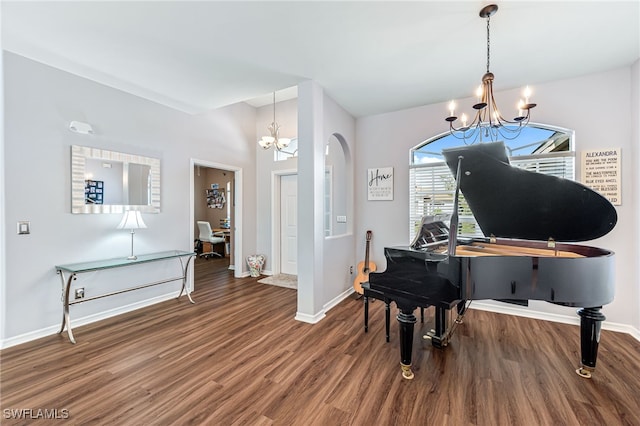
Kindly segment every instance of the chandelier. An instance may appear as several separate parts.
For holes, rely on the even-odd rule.
[[[275,118],[275,91],[273,94],[273,122],[266,128],[269,130],[270,136],[263,136],[258,142],[260,146],[266,150],[273,146],[279,151],[287,147],[290,143],[290,138],[279,138],[279,131],[280,127]]]
[[[537,104],[528,102],[532,92],[527,85],[523,92],[523,97],[517,105],[517,116],[511,120],[506,119],[499,110],[494,99],[493,88],[494,74],[490,72],[490,17],[498,11],[498,5],[490,4],[481,9],[479,16],[486,19],[487,25],[487,69],[482,79],[482,83],[476,91],[477,103],[472,106],[476,112],[472,122],[468,122],[467,116],[463,113],[460,118],[461,124],[457,128],[454,123],[459,119],[455,114],[456,105],[453,99],[449,104],[449,116],[445,119],[449,124],[451,134],[459,139],[472,139],[474,143],[479,137],[480,142],[484,137],[496,142],[500,138],[511,140],[516,138],[524,127],[529,123],[530,111]]]

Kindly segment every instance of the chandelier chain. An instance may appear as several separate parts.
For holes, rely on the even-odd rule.
[[[490,16],[487,16],[487,71],[485,72],[489,73],[490,71]]]

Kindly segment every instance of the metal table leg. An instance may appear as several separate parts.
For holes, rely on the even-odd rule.
[[[60,274],[62,286],[62,293],[61,297],[63,306],[63,313],[62,324],[58,334],[62,333],[66,324],[68,336],[71,342],[75,344],[76,342],[73,335],[70,321],[69,308],[69,298],[71,283],[76,277],[76,274],[71,274],[66,282],[65,280],[63,271],[58,271],[59,275]]]
[[[186,293],[187,296],[190,302],[190,303],[195,304],[186,285],[187,281],[188,269],[191,261],[194,257],[195,256],[191,256],[187,258],[186,266],[183,262],[182,258],[179,258],[183,273],[182,282],[182,286],[181,291],[178,297],[176,298],[178,299],[182,296],[183,292]]]

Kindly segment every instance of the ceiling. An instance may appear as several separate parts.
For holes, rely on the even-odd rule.
[[[189,113],[197,113],[243,101],[258,107],[272,102],[272,91],[278,91],[278,101],[296,96],[295,84],[309,79],[317,81],[329,95],[355,117],[360,117],[470,96],[486,70],[486,21],[477,15],[487,1],[381,1],[321,2],[219,1],[61,2],[1,1],[3,49]],[[496,76],[496,91],[532,84],[535,102],[535,84],[607,70],[632,64],[640,57],[640,0],[628,1],[500,1],[498,13],[491,18],[491,70]]]

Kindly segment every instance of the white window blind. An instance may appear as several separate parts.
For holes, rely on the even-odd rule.
[[[410,165],[410,241],[413,239],[420,225],[422,217],[426,215],[445,214],[451,215],[453,209],[455,189],[455,179],[444,161],[421,164]],[[511,157],[510,161],[511,165],[531,171],[555,176],[571,180],[575,180],[575,151],[566,151],[554,153]],[[459,202],[459,226],[458,235],[481,237],[482,233],[461,192]],[[526,191],[526,187],[521,190]]]

